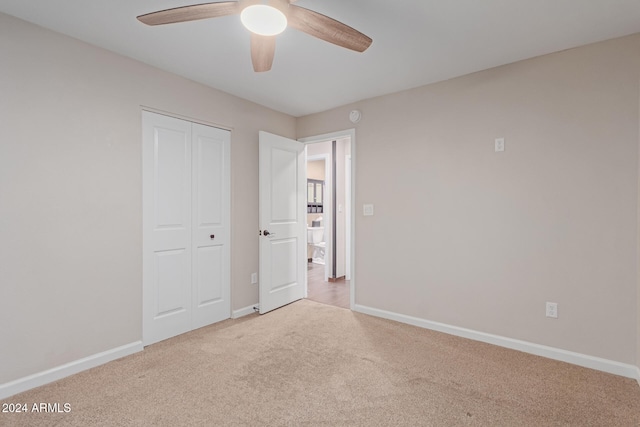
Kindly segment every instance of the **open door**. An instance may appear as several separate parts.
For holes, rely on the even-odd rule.
[[[261,131],[259,135],[259,201],[260,251],[259,312],[263,314],[304,297],[306,286],[306,185],[305,144]]]

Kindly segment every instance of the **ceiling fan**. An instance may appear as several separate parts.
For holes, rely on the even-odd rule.
[[[275,52],[275,36],[283,31],[288,25],[295,29],[336,45],[359,52],[363,52],[372,44],[372,39],[347,25],[317,12],[294,5],[295,0],[240,0],[234,1],[215,2],[185,6],[150,13],[138,16],[138,20],[148,25],[158,25],[191,21],[240,14],[242,23],[251,31],[251,57],[254,71],[263,72],[271,69]]]

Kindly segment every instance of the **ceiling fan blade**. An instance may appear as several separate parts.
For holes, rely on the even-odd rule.
[[[372,39],[349,26],[319,13],[291,4],[289,7],[288,22],[291,27],[328,42],[359,52],[363,52],[372,44]]]
[[[179,7],[150,13],[138,16],[138,20],[148,25],[157,25],[191,21],[218,17],[236,14],[240,12],[239,3],[236,1],[220,2],[208,3]]]
[[[251,36],[251,56],[253,67],[255,72],[263,72],[268,71],[271,69],[275,53],[276,36],[263,36],[252,33]]]

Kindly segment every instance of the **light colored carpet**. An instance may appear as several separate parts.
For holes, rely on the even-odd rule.
[[[279,426],[445,426],[468,425],[497,426],[640,426],[640,388],[636,381],[506,349],[352,312],[348,310],[303,300],[262,316],[256,315],[222,322],[148,347],[142,352],[7,399],[2,402],[47,402],[70,403],[70,413],[0,414],[0,426],[185,426],[244,425]]]

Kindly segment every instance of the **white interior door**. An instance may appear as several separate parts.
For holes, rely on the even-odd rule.
[[[299,142],[261,131],[259,135],[259,173],[260,189],[259,193],[260,239],[260,274],[259,291],[260,297],[259,310],[262,314],[302,298],[306,288],[306,172],[305,145]]]
[[[229,288],[229,155],[230,133],[226,131],[195,124],[183,120],[143,111],[143,343],[147,345],[226,318],[230,317]]]

